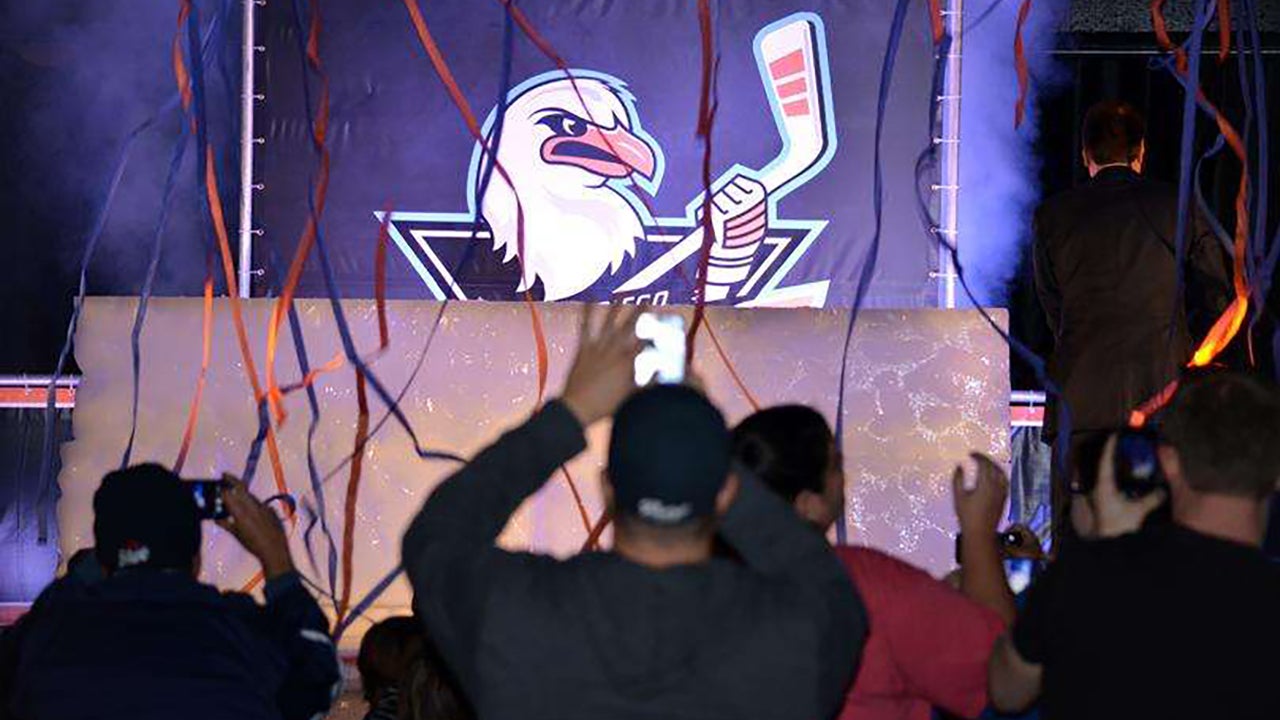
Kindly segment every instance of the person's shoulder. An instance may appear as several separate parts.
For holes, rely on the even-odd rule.
[[[840,546],[835,548],[837,556],[860,589],[883,591],[893,594],[923,584],[944,584],[924,570],[904,560],[884,551],[864,546]]]
[[[1138,195],[1148,207],[1164,207],[1176,209],[1179,193],[1178,188],[1171,183],[1139,175],[1131,184],[1132,191]]]

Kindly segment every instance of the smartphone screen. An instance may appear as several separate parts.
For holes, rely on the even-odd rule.
[[[644,386],[655,380],[662,384],[677,384],[684,381],[685,359],[685,324],[682,316],[673,314],[642,313],[637,319],[635,331],[636,337],[645,342],[645,347],[635,358],[634,375],[636,386]]]
[[[186,482],[191,491],[200,519],[218,520],[228,517],[228,512],[225,507],[222,496],[222,482],[218,480],[195,480]]]
[[[1024,591],[1031,584],[1036,567],[1036,561],[1024,558],[1011,558],[1004,560],[1006,575],[1011,591],[1016,595]]]

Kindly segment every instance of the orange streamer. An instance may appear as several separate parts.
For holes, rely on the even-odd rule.
[[[235,266],[230,247],[216,176],[216,160],[211,146],[205,146],[205,174],[204,181],[206,198],[222,264],[233,321],[246,373],[252,387],[255,405],[260,404],[264,396],[249,343],[238,292]],[[189,111],[192,98],[191,78],[183,62],[180,43],[175,43],[174,61],[177,84],[183,100],[184,110]],[[273,473],[278,492],[287,494],[288,490],[273,427],[268,425],[266,440]],[[179,15],[179,32],[192,11],[191,0],[183,0]],[[294,512],[291,508],[286,510],[289,520],[294,521]],[[199,62],[199,57],[192,57],[190,61]]]
[[[567,466],[560,466],[560,470],[569,488],[585,530],[589,536],[593,529],[592,523],[584,502],[575,482],[573,477],[568,470]]]
[[[932,34],[935,45],[941,42],[944,32],[943,14],[941,9],[940,0],[929,0],[930,16]]]
[[[1212,102],[1198,89],[1197,100],[1208,108],[1214,117],[1219,131],[1241,164],[1241,176],[1235,200],[1236,221],[1233,242],[1233,287],[1236,297],[1215,323],[1208,335],[1194,353],[1191,365],[1197,367],[1208,365],[1223,351],[1239,331],[1248,312],[1249,302],[1249,286],[1245,264],[1248,240],[1248,218],[1249,176],[1247,152],[1239,133]],[[1189,81],[1189,65],[1186,53],[1172,42],[1163,13],[1164,0],[1153,0],[1151,6],[1152,20],[1158,42],[1164,51],[1174,53],[1176,71]]]
[[[311,3],[311,18],[306,46],[306,55],[309,66],[319,75],[321,84],[319,110],[312,127],[312,142],[320,155],[320,167],[314,187],[309,189],[314,199],[279,296],[273,308],[268,330],[265,362],[269,403],[277,423],[282,424],[288,416],[283,404],[283,396],[276,377],[275,368],[281,327],[295,297],[298,284],[315,242],[319,221],[324,212],[330,175],[330,156],[327,145],[330,97],[329,79],[321,61],[318,47],[321,24],[318,3]]]
[[[195,393],[191,403],[178,455],[174,463],[173,472],[180,475],[184,465],[194,437],[211,358],[213,314],[213,277],[211,267],[204,281],[202,324],[202,355],[201,364],[197,379]]]
[[[492,162],[494,169],[511,190],[516,201],[517,225],[517,254],[521,260],[521,279],[524,286],[529,287],[523,263],[524,251],[524,210],[512,179],[484,138],[475,115],[455,79],[442,53],[430,32],[416,0],[403,0],[419,40],[436,72],[473,138],[479,143],[482,154]],[[530,292],[526,290],[524,294],[525,302],[531,316],[531,323],[535,341],[538,370],[538,402],[540,403],[545,393],[548,360],[546,342],[539,312]]]
[[[1237,335],[1248,313],[1249,307],[1249,286],[1245,263],[1248,239],[1248,163],[1246,150],[1238,132],[1198,87],[1196,100],[1210,109],[1220,133],[1241,163],[1241,177],[1235,200],[1236,223],[1233,241],[1233,282],[1234,298],[1193,353],[1188,367],[1205,367],[1212,363]],[[1189,63],[1186,51],[1174,44],[1169,34],[1163,8],[1166,0],[1151,0],[1150,11],[1154,30],[1160,47],[1174,56],[1176,73],[1190,81]],[[1132,427],[1141,427],[1171,399],[1178,386],[1175,380],[1131,413],[1129,422]],[[1223,27],[1230,28],[1229,14],[1223,14],[1225,2],[1219,2],[1220,32]],[[1223,48],[1219,56],[1224,58],[1230,34],[1223,36]],[[1252,346],[1250,352],[1252,363]]]
[[[1226,61],[1230,53],[1231,35],[1231,31],[1230,0],[1219,0],[1217,4],[1219,28],[1219,36],[1220,46],[1218,56],[1218,62],[1222,63]]]
[[[1015,33],[1014,50],[1015,68],[1018,86],[1018,95],[1015,105],[1015,129],[1020,127],[1024,119],[1027,98],[1029,87],[1029,71],[1023,36],[1023,31],[1031,6],[1031,0],[1023,0],[1018,12]]]
[[[600,539],[604,531],[612,522],[612,515],[607,511],[605,511],[591,530],[586,540],[581,548],[580,552],[592,551],[600,549]]]
[[[379,350],[386,350],[390,343],[386,301],[387,270],[386,272],[389,237],[389,227],[391,212],[391,208],[389,204],[384,207],[383,219],[380,224],[378,237],[375,250],[375,297],[380,341]]]
[[[692,363],[696,347],[695,339],[705,317],[707,275],[709,270],[710,251],[716,240],[712,215],[712,197],[710,167],[712,144],[712,132],[716,107],[713,95],[713,85],[718,62],[714,56],[712,24],[709,0],[698,0],[698,13],[701,55],[700,95],[696,134],[704,142],[701,167],[703,191],[702,210],[700,221],[703,234],[695,280],[695,310],[686,337],[686,357],[688,363]]]
[[[355,446],[352,456],[345,504],[342,556],[342,589],[336,612],[336,625],[341,625],[349,608],[352,587],[355,519],[358,494],[363,465],[364,450],[368,440],[369,412],[365,376],[357,367],[356,371],[356,384],[358,411],[355,439]]]
[[[748,402],[753,412],[758,412],[761,408],[760,404],[740,376],[734,364],[730,359],[721,344],[709,319],[706,319],[706,329],[716,351],[738,388]]]

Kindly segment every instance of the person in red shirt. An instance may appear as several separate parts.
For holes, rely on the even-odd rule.
[[[934,707],[962,717],[977,717],[987,705],[986,667],[994,644],[1014,615],[1014,603],[1003,569],[996,531],[1008,492],[1008,482],[1002,470],[986,456],[975,454],[976,477],[968,484],[959,465],[953,476],[956,509],[962,534],[960,590],[956,590],[918,568],[873,548],[841,545],[834,549],[855,584],[868,613],[871,631],[863,652],[861,668],[838,717],[842,720],[929,720]],[[844,467],[829,426],[820,413],[806,406],[790,405],[767,408],[744,419],[732,433],[735,461],[788,501],[817,531],[824,532],[844,513]]]

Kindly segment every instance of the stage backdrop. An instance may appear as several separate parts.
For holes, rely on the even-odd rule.
[[[700,35],[695,1],[524,0],[518,6],[572,69],[572,82],[516,27],[505,27],[507,13],[499,0],[437,0],[421,3],[425,19],[486,135],[502,134],[487,191],[480,190],[488,165],[427,59],[401,1],[313,0],[321,12],[319,55],[329,82],[332,173],[322,227],[339,288],[347,297],[372,297],[374,250],[382,208],[391,208],[390,292],[396,297],[513,299],[526,286],[542,299],[609,300],[678,304],[690,302],[701,234],[702,146],[695,134],[700,98]],[[873,236],[873,141],[878,88],[894,4],[885,0],[735,0],[714,3],[713,29],[719,65],[710,171],[717,242],[711,253],[707,295],[711,302],[736,305],[844,307],[850,305],[860,264]],[[257,224],[265,229],[254,261],[268,273],[257,280],[262,293],[278,286],[308,214],[307,182],[319,165],[308,131],[305,76],[313,108],[320,102],[320,75],[305,70],[294,7],[301,3],[273,2],[260,10],[259,41],[267,51],[259,66],[258,91],[266,96],[256,126],[266,142],[258,148]],[[916,212],[915,158],[930,140],[928,109],[933,54],[926,1],[911,3],[888,101],[883,145],[884,197],[882,248],[867,303],[873,306],[916,307],[934,305],[936,254]],[[302,284],[302,295],[325,294],[314,257]],[[509,82],[503,87],[504,32],[511,33]],[[523,210],[523,243],[516,208],[517,197]]]
[[[1007,462],[1009,446],[1007,348],[974,311],[872,310],[859,317],[848,358],[844,437],[849,539],[891,551],[940,575],[952,566],[954,521],[950,491],[950,470],[973,449]],[[393,394],[406,384],[437,321],[435,340],[401,406],[426,445],[468,457],[534,410],[537,386],[527,306],[507,303],[404,302],[389,304],[390,348],[373,366]],[[62,546],[67,553],[92,542],[92,495],[104,473],[117,466],[129,433],[130,357],[119,341],[130,331],[136,299],[90,298],[76,340],[85,374],[77,396],[74,441],[63,446],[58,512]],[[761,404],[808,402],[832,419],[848,311],[712,308],[707,318],[745,385]],[[399,561],[399,540],[408,520],[453,465],[417,459],[405,431],[390,422],[365,447],[362,481],[355,495],[353,600],[361,597]],[[198,372],[201,352],[199,299],[153,299],[142,339],[140,414],[134,461],[174,462]],[[200,478],[241,470],[256,427],[255,408],[237,352],[226,300],[218,301],[212,360],[197,433],[184,476]],[[326,522],[340,545],[349,478],[343,462],[353,449],[356,409],[353,372],[348,367],[319,378],[320,417],[313,444],[317,468],[327,481]],[[588,533],[563,476],[556,476],[516,514],[503,536],[504,545],[562,554],[577,552]],[[305,463],[309,414],[303,393],[285,399],[290,416],[280,431],[280,446],[289,486],[304,507],[315,503]],[[576,343],[579,307],[565,302],[541,309],[549,344],[549,395],[559,393]],[[704,333],[699,334],[695,368],[730,421],[740,420],[752,408]],[[225,588],[239,588],[257,568],[220,530],[209,528],[205,536],[204,578]],[[603,510],[598,483],[609,428],[603,423],[591,430],[588,450],[568,465],[592,521]],[[329,359],[341,348],[327,302],[299,300],[300,321],[312,360]],[[327,592],[326,543],[319,527],[311,533],[319,568],[307,562],[301,521],[291,533],[300,568]],[[377,347],[377,324],[372,301],[346,302],[358,348]],[[272,304],[256,299],[245,308],[252,346],[261,348]],[[379,604],[374,615],[407,609],[408,587],[397,582]],[[264,456],[252,486],[261,497],[274,493],[269,463]],[[283,380],[298,378],[297,360],[288,351],[278,361]],[[373,425],[384,415],[385,407],[371,397]]]

